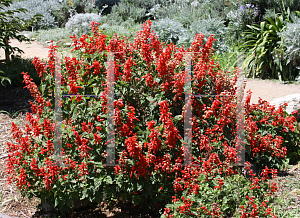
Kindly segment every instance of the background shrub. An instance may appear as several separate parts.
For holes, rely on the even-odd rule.
[[[162,18],[164,19],[160,19],[153,22],[153,26],[152,27],[153,31],[157,34],[160,39],[167,43],[173,42],[173,44],[176,44],[180,37],[186,30],[181,23],[178,22],[170,19],[168,18]]]
[[[53,40],[54,42],[58,42],[59,40],[68,39],[70,40],[69,36],[73,35],[72,34],[72,31],[68,29],[64,28],[54,28],[56,29],[40,30],[37,32],[29,33],[29,36],[32,37],[37,38],[35,39],[39,42],[44,42]]]
[[[75,15],[77,13],[99,13],[99,9],[98,9],[92,5],[89,1],[73,0],[68,1],[66,0],[65,0],[60,3],[60,7],[58,10],[54,10],[53,13],[54,16],[57,23],[58,27],[64,27],[67,22],[71,16]]]
[[[112,8],[111,15],[110,13],[109,18],[121,22],[125,21],[130,18],[134,20],[134,22],[139,23],[140,23],[146,20],[146,15],[145,17],[146,11],[146,9],[145,8],[137,7],[131,3],[124,1],[126,2],[122,2],[121,0],[121,2],[114,6]]]
[[[134,42],[134,38],[136,34],[136,32],[140,30],[141,29],[140,24],[136,24],[133,20],[128,19],[127,21],[121,23],[120,25],[114,24],[109,25],[108,23],[104,23],[104,24],[98,27],[102,30],[103,30],[103,34],[107,35],[109,40],[114,34],[116,34],[120,36],[124,36],[129,38],[129,41]]]
[[[84,13],[86,14],[81,13],[73,16],[69,19],[65,26],[66,29],[69,30],[74,34],[78,36],[84,34],[88,34],[91,30],[90,24],[93,20],[94,21],[97,23],[101,23],[101,16],[97,14],[93,13]]]
[[[110,19],[118,20],[120,22],[124,21],[130,18],[134,20],[137,23],[141,23],[146,21],[149,17],[153,19],[153,14],[149,13],[154,6],[160,5],[164,6],[169,5],[174,1],[162,0],[151,0],[147,1],[141,0],[121,0],[121,1],[113,6],[110,14],[109,15]]]
[[[57,21],[56,23],[55,18],[53,15],[53,11],[58,10],[60,7],[58,0],[51,0],[47,1],[39,0],[27,0],[25,1],[19,1],[15,2],[8,7],[7,10],[17,9],[22,8],[24,8],[28,11],[25,13],[18,13],[13,16],[16,16],[25,21],[29,21],[36,15],[42,15],[43,17],[36,23],[35,28],[41,28],[45,29],[55,27],[57,26]]]
[[[34,66],[32,63],[33,59],[32,58],[28,59],[24,59],[17,56],[13,56],[11,60],[9,62],[5,63],[0,63],[0,71],[3,71],[6,75],[11,81],[11,86],[16,87],[24,87],[23,81],[23,77],[21,73],[22,72],[28,72],[28,73],[35,83],[38,85],[41,83],[41,79],[40,79]]]
[[[299,11],[300,9],[300,2],[296,0],[243,0],[243,5],[247,4],[251,4],[258,8],[259,15],[256,19],[256,23],[258,23],[264,20],[268,17],[274,18],[274,13],[286,14],[287,8],[289,8],[291,12],[292,11]]]
[[[170,2],[163,4],[158,4],[152,7],[149,11],[149,15],[155,19],[168,18],[175,20],[179,22],[186,28],[190,26],[193,22],[199,19],[215,18],[219,18],[224,19],[226,15],[226,11],[228,11],[231,6],[223,3],[224,1],[217,0],[209,1],[199,0],[177,1],[178,0]]]
[[[189,29],[183,31],[179,38],[178,43],[178,45],[184,45],[185,47],[189,47],[193,41],[197,33],[201,33],[204,34],[204,39],[203,43],[207,43],[208,37],[212,34],[215,36],[213,37],[219,41],[213,41],[213,48],[216,49],[216,53],[221,53],[229,50],[229,46],[227,45],[226,44],[226,40],[225,36],[227,33],[227,29],[224,24],[224,23],[225,22],[220,19],[214,18],[207,18],[209,19],[204,19],[196,21],[193,22],[189,28]]]
[[[253,4],[246,4],[244,5],[239,5],[241,6],[236,5],[236,9],[232,10],[226,15],[226,19],[228,19],[228,27],[230,31],[231,32],[229,33],[234,35],[228,38],[232,38],[231,37],[235,40],[240,38],[240,34],[246,29],[246,25],[251,24],[255,22],[255,18],[257,18],[259,14],[259,9]]]
[[[101,14],[104,15],[106,15],[110,13],[113,6],[121,1],[119,0],[96,0],[95,3],[96,8],[100,10],[100,11],[103,10]]]
[[[299,38],[300,32],[300,18],[297,18],[294,23],[288,23],[283,31],[277,34],[281,37],[282,41],[281,45],[285,48],[284,54],[284,58],[287,62],[287,64],[291,63],[295,66],[300,66],[300,36]]]

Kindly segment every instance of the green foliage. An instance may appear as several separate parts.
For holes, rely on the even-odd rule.
[[[23,51],[16,47],[12,47],[9,43],[9,39],[14,38],[19,40],[20,41],[27,40],[27,38],[23,35],[19,34],[22,29],[29,23],[33,23],[36,19],[29,21],[31,22],[26,22],[17,17],[14,17],[15,13],[24,13],[27,11],[24,8],[12,10],[6,9],[12,4],[12,0],[0,0],[0,48],[4,48],[6,56],[6,61],[9,61],[9,55],[15,51],[22,52],[24,52]]]
[[[72,35],[72,31],[65,28],[54,28],[56,29],[40,30],[36,31],[38,32],[29,33],[29,36],[36,38],[37,41],[40,42],[44,42],[53,40],[55,42],[61,41],[62,40],[66,40],[70,41],[70,38],[68,38]]]
[[[200,33],[204,34],[203,45],[207,42],[209,35],[213,34],[215,39],[219,40],[212,43],[215,50],[216,48],[216,53],[222,53],[226,52],[230,49],[226,42],[225,35],[228,33],[223,21],[219,19],[213,18],[199,20],[192,23],[188,28],[184,28],[182,24],[175,20],[172,20],[168,18],[164,18],[153,21],[153,30],[159,37],[162,41],[175,44],[179,46],[189,47],[194,40],[197,33],[201,34]]]
[[[179,45],[183,45],[189,47],[194,39],[194,38],[197,33],[201,34],[200,33],[204,34],[204,38],[203,43],[206,43],[210,35],[214,35],[214,38],[218,40],[213,42],[213,48],[216,49],[216,53],[221,53],[225,52],[229,50],[229,48],[226,44],[225,34],[226,35],[227,34],[227,30],[225,26],[223,21],[217,18],[207,18],[209,19],[205,19],[194,21],[186,32],[183,32],[178,42]]]
[[[232,40],[237,41],[235,40],[239,40],[240,36],[241,33],[246,29],[246,25],[252,24],[255,20],[259,14],[258,8],[251,4],[247,4],[243,5],[235,5],[235,6],[234,10],[231,10],[226,16],[229,21],[228,26],[231,36]]]
[[[131,3],[125,1],[125,2],[122,1],[116,5],[112,7],[112,11],[111,14],[108,15],[109,19],[112,19],[121,22],[123,22],[130,18],[134,20],[135,23],[140,23],[146,20],[146,10],[145,8],[137,7]]]
[[[214,57],[215,61],[219,64],[219,66],[224,72],[228,72],[231,75],[235,68],[236,67],[242,70],[242,66],[238,66],[238,60],[239,62],[241,57],[238,57],[238,52],[236,52],[234,51],[234,47],[232,48],[230,48],[228,52],[221,53],[219,54],[215,54]]]
[[[199,217],[198,215],[204,215],[200,217],[206,217],[204,211],[219,211],[214,214],[218,214],[223,217],[231,217],[236,218],[241,217],[242,213],[241,207],[243,206],[246,208],[251,206],[250,200],[245,197],[250,196],[255,198],[254,205],[264,201],[273,201],[274,197],[272,196],[264,197],[269,192],[267,183],[261,184],[259,189],[250,190],[251,182],[242,175],[237,174],[230,176],[209,176],[208,178],[201,174],[198,178],[199,189],[198,194],[194,193],[190,194],[185,190],[182,195],[178,195],[176,201],[165,206],[173,212],[174,217],[188,218],[193,217]],[[181,208],[189,204],[190,202],[189,214],[181,212]],[[220,179],[224,183],[220,189],[216,188],[219,184]],[[262,209],[259,214],[264,217],[267,217]],[[169,216],[162,215],[161,218],[165,218]]]
[[[136,32],[140,30],[141,29],[140,24],[135,24],[132,19],[131,22],[130,19],[126,21],[121,23],[120,25],[116,25],[116,24],[109,25],[106,23],[98,27],[102,30],[103,30],[103,34],[107,35],[109,40],[113,35],[116,34],[120,36],[124,36],[129,38],[129,41],[134,42],[134,38],[136,34]]]
[[[12,60],[7,63],[0,63],[0,71],[4,72],[11,82],[11,86],[16,87],[24,87],[23,78],[21,72],[28,72],[31,77],[36,84],[40,84],[40,79],[37,74],[35,67],[32,64],[33,59],[24,59],[17,57],[12,57]]]
[[[4,72],[0,70],[0,74],[1,86],[2,84],[5,88],[7,84],[4,82],[6,81],[10,83],[11,85],[11,79],[7,77],[5,77],[5,73]]]
[[[201,19],[216,18],[220,19],[221,18],[225,18],[225,14],[228,9],[227,5],[224,5],[224,2],[219,0],[207,1],[193,1],[175,1],[171,4],[157,5],[151,9],[150,8],[149,14],[156,19],[168,18],[179,22],[186,28],[190,27],[191,24],[195,21]]]
[[[285,80],[290,79],[286,73],[283,68],[285,67],[281,62],[277,63],[272,59],[272,53],[280,41],[278,33],[282,31],[284,27],[284,19],[282,15],[273,20],[270,18],[266,21],[261,22],[260,25],[246,25],[250,29],[244,32],[244,43],[239,46],[239,48],[247,52],[248,52],[245,58],[246,76],[256,78],[254,77],[265,78],[277,78]],[[281,69],[278,71],[277,69]]]

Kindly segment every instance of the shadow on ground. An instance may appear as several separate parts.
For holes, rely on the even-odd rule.
[[[17,117],[19,113],[21,113],[32,112],[30,102],[34,102],[34,98],[30,96],[30,92],[25,88],[17,87],[6,87],[6,88],[1,85],[0,86],[0,112],[9,114],[10,117],[13,118]]]

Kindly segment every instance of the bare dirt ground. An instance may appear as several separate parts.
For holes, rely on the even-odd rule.
[[[48,49],[46,48],[47,44],[42,44],[35,42],[37,41],[25,42],[19,42],[19,41],[15,39],[11,39],[9,42],[11,46],[20,48],[20,49],[24,51],[24,53],[20,56],[24,58],[29,58],[38,57],[41,59],[46,59],[48,56]],[[0,59],[5,59],[5,54],[3,49],[0,49]]]
[[[245,91],[245,96],[247,90],[251,89],[252,92],[251,103],[258,103],[258,101],[259,97],[270,102],[275,99],[278,98],[293,94],[299,93],[300,95],[300,84],[284,84],[277,81],[268,80],[254,79],[247,78],[246,81],[247,81]]]
[[[35,198],[29,200],[21,196],[14,184],[10,185],[6,184],[7,177],[5,174],[6,169],[5,160],[7,158],[6,143],[12,140],[12,136],[10,132],[11,124],[13,121],[20,127],[25,126],[25,118],[24,114],[19,114],[17,117],[13,116],[15,111],[30,111],[30,106],[29,102],[33,101],[28,91],[21,88],[17,89],[12,89],[0,87],[0,111],[6,111],[10,113],[0,112],[0,195],[0,218],[5,214],[14,217],[50,217],[46,214],[42,214],[37,211],[36,206],[40,203],[39,199]],[[245,91],[251,89],[253,93],[252,96],[251,103],[257,103],[259,96],[264,100],[272,101],[277,98],[296,93],[300,93],[300,85],[290,84],[281,84],[275,81],[254,79],[246,79],[247,83]],[[117,205],[112,208],[109,208],[105,205],[94,210],[89,210],[78,212],[72,217],[156,217],[152,216],[141,215],[138,209],[128,205]],[[16,40],[11,40],[11,44],[20,48],[25,52],[21,57],[32,57],[36,56],[42,59],[47,58],[48,54],[48,49],[43,45],[33,42],[29,44],[24,42],[20,43]],[[278,195],[285,195],[282,188],[290,178],[299,181],[299,175],[300,173],[299,166],[295,166],[288,176],[278,178],[279,186]],[[285,198],[296,197],[298,206],[300,197],[295,192],[296,189],[290,192]],[[0,59],[4,59],[4,52],[0,50]],[[300,187],[298,182],[298,190]]]

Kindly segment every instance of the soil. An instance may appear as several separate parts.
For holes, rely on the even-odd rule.
[[[29,58],[38,57],[41,59],[47,59],[48,57],[48,53],[47,44],[45,43],[37,43],[36,41],[24,42],[20,42],[16,39],[11,39],[9,42],[9,44],[13,47],[17,47],[24,51],[25,52],[21,54],[16,52],[14,55],[19,55],[24,58]],[[0,49],[0,59],[5,59],[5,53],[3,49]]]
[[[3,214],[15,217],[50,217],[46,214],[43,214],[37,210],[37,206],[40,202],[38,198],[29,199],[22,197],[14,184],[9,185],[5,183],[7,178],[5,174],[6,169],[5,160],[7,158],[6,145],[7,142],[11,141],[12,137],[10,130],[12,121],[13,122],[17,123],[19,127],[24,127],[26,123],[25,118],[25,112],[31,112],[30,104],[33,100],[28,91],[21,88],[4,88],[0,85],[0,191],[0,218],[5,216]],[[300,93],[300,85],[292,84],[282,84],[276,81],[253,79],[246,79],[247,82],[245,91],[251,89],[253,93],[252,96],[251,103],[257,103],[259,97],[270,102],[276,98],[282,97],[291,94]],[[94,209],[90,209],[75,213],[72,217],[158,217],[154,215],[148,215],[142,212],[144,208],[134,208],[133,205],[127,204],[122,205],[118,204],[111,207],[105,204],[104,204]],[[48,49],[43,45],[36,42],[26,43],[20,43],[16,40],[10,40],[11,45],[16,46],[23,50],[25,52],[21,57],[32,57],[36,56],[42,59],[47,57]],[[297,164],[290,173],[285,176],[278,178],[278,182],[288,181],[288,176],[299,179],[299,175],[300,171]],[[4,58],[4,52],[0,50],[0,59]],[[278,196],[281,190],[279,185]],[[299,202],[299,196],[297,202]]]

